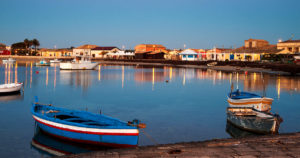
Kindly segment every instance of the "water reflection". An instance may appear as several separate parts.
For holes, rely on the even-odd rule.
[[[89,145],[81,144],[70,142],[53,137],[44,132],[38,127],[35,128],[37,128],[33,138],[32,137],[31,145],[32,147],[43,155],[56,156],[61,156],[71,154],[75,154],[89,152],[99,150],[103,150],[106,148]]]
[[[22,100],[24,99],[24,95],[22,95],[20,91],[17,92],[3,95],[0,95],[0,102],[6,102],[11,101]]]
[[[241,129],[235,126],[229,122],[227,120],[226,127],[226,132],[233,138],[242,138],[252,136],[258,136],[259,134],[254,133],[247,131]]]

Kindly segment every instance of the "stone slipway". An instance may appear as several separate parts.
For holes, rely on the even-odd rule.
[[[221,139],[206,141],[198,142],[182,143],[140,147],[123,149],[115,149],[103,151],[98,151],[89,153],[85,153],[74,155],[68,155],[64,157],[75,158],[83,157],[86,158],[92,158],[96,157],[98,158],[111,157],[116,158],[149,157],[200,157],[204,158],[211,157],[228,157],[241,158],[272,157],[282,157],[286,158],[290,157],[293,158],[300,157],[300,133],[294,133],[290,134],[285,134],[264,136],[243,138],[239,139]]]

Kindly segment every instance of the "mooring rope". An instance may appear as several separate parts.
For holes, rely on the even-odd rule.
[[[155,143],[153,144],[158,145],[157,141],[149,134],[144,131],[144,129],[140,129],[147,138],[151,141],[153,142],[151,143]]]

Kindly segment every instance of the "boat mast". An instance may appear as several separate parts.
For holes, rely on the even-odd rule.
[[[237,91],[239,89],[238,85],[240,84],[238,84],[239,80],[239,75],[237,71],[236,74],[237,72],[236,78],[237,76]]]

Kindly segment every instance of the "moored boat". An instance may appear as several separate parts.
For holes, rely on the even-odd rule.
[[[105,146],[120,147],[130,147],[138,145],[139,128],[144,126],[137,120],[127,123],[114,118],[109,117],[101,114],[94,114],[87,112],[71,110],[60,108],[55,107],[47,105],[43,105],[36,102],[37,103],[33,103],[31,112],[33,117],[37,123],[38,126],[44,131],[56,137],[76,142],[92,144]]]
[[[239,91],[237,88],[237,90],[228,94],[228,98],[227,100],[229,104],[229,107],[246,107],[253,108],[259,111],[270,111],[273,100],[272,98],[263,97],[253,93]]]
[[[5,94],[14,93],[20,91],[23,85],[23,83],[10,83],[8,84],[1,84],[0,87],[0,94]]]
[[[77,57],[74,61],[70,62],[66,62],[60,63],[60,69],[65,70],[91,70],[95,68],[98,64],[97,62],[91,62],[91,60],[87,57]]]
[[[38,66],[50,66],[50,62],[49,64],[46,60],[43,59],[41,60],[34,65]]]
[[[50,63],[60,63],[62,61],[60,60],[56,58],[57,59],[51,60],[50,59]]]
[[[256,133],[265,134],[274,133],[278,133],[279,126],[282,121],[282,119],[279,115],[275,115],[271,113],[264,112],[258,111],[252,108],[238,108],[228,107],[227,110],[227,121],[228,121],[234,125],[244,130],[245,130]]]
[[[7,63],[11,64],[16,62],[16,60],[12,58],[7,58],[9,59],[3,59],[2,61],[3,63]]]

